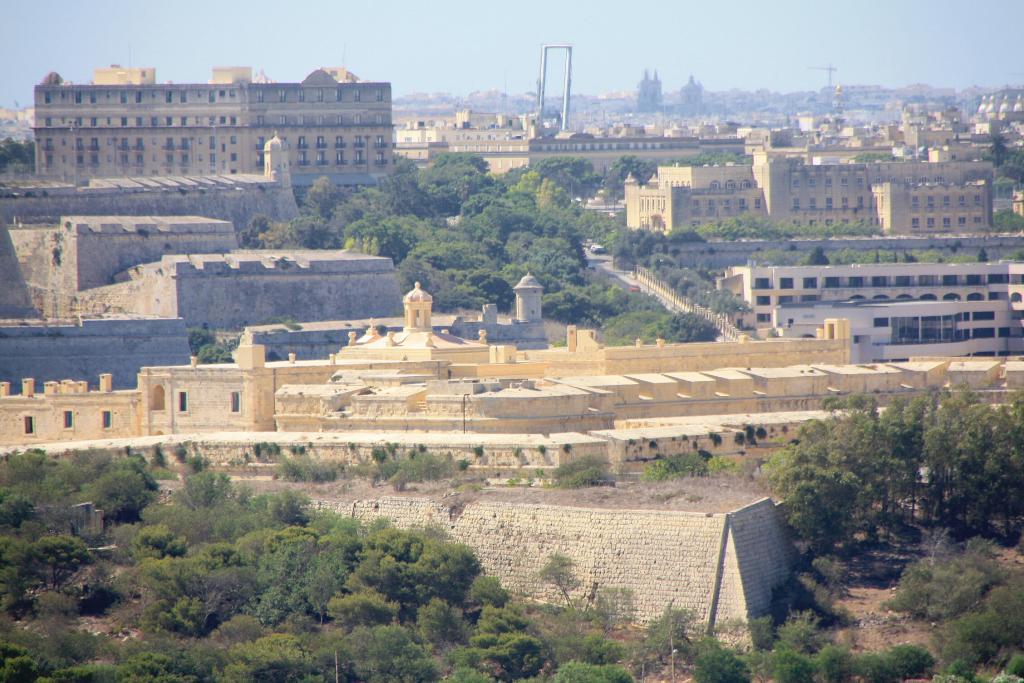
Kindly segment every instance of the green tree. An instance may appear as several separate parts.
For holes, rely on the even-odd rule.
[[[772,673],[775,683],[812,683],[814,679],[815,668],[813,662],[808,656],[786,649],[777,649],[772,656]]]
[[[342,191],[325,176],[316,179],[306,191],[302,207],[311,214],[319,217],[324,221],[330,221],[336,207],[342,199]]]
[[[817,246],[806,256],[805,265],[820,266],[829,265],[830,263],[829,259],[821,246]]]
[[[653,162],[642,160],[634,156],[627,155],[620,157],[612,162],[605,174],[602,185],[606,197],[613,200],[621,199],[624,195],[624,184],[627,177],[631,174],[640,184],[646,184],[655,173],[658,166]]]
[[[310,655],[297,638],[286,634],[273,634],[249,643],[242,643],[231,648],[228,652],[228,663],[223,669],[218,678],[225,683],[247,683],[251,681],[257,681],[273,683],[315,683],[324,680],[314,668]]]
[[[614,665],[597,665],[580,662],[568,662],[560,667],[552,679],[552,683],[633,683],[633,677],[621,667]]]
[[[568,607],[573,607],[573,602],[571,593],[579,588],[580,582],[575,573],[575,563],[568,557],[559,553],[551,554],[538,574],[538,578],[543,582],[552,586],[563,597]]]
[[[816,657],[816,666],[824,683],[848,683],[852,678],[855,672],[854,659],[851,653],[847,649],[831,644],[827,644],[819,651]]]
[[[418,683],[437,680],[439,676],[437,665],[412,638],[407,630],[398,626],[379,626],[372,628],[359,628],[353,632],[351,640],[354,665],[360,680],[370,683]]]
[[[433,598],[418,610],[417,617],[417,631],[423,641],[439,646],[460,642],[466,637],[466,625],[463,619],[461,611],[438,598]]]
[[[370,590],[365,590],[355,593],[331,598],[326,609],[331,617],[342,626],[349,629],[353,629],[360,626],[371,626],[388,624],[397,619],[399,607],[397,603],[389,601],[380,593]]]
[[[81,540],[71,536],[59,535],[57,536],[45,536],[32,543],[29,549],[31,559],[40,572],[40,576],[51,589],[59,590],[66,580],[72,576],[89,558],[88,550]]]
[[[749,683],[751,679],[749,670],[745,663],[733,653],[721,647],[716,644],[707,647],[698,656],[695,662],[694,678],[697,683]]]

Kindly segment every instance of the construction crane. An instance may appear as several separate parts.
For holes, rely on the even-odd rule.
[[[828,73],[828,86],[830,90],[833,86],[833,73],[839,70],[830,63],[826,66],[816,67],[808,67],[809,69],[825,71]]]

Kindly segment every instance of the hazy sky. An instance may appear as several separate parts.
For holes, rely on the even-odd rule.
[[[52,69],[73,82],[88,82],[93,67],[117,63],[156,67],[159,81],[206,82],[212,65],[250,65],[278,81],[298,81],[316,67],[344,64],[362,78],[392,81],[395,96],[417,91],[464,93],[495,88],[517,93],[534,89],[539,63],[539,46],[544,42],[574,44],[574,92],[597,93],[634,88],[644,67],[657,68],[666,91],[678,89],[692,72],[710,90],[766,88],[781,91],[816,89],[825,83],[825,73],[807,68],[832,62],[839,68],[836,79],[839,83],[897,85],[920,82],[957,87],[1024,82],[1024,52],[1020,47],[1024,0],[991,0],[975,3],[946,0],[838,0],[708,1],[513,0],[509,2],[446,0],[416,2],[373,0],[318,2],[179,0],[172,2],[97,0],[5,0],[0,30],[0,105],[30,104],[33,87]]]

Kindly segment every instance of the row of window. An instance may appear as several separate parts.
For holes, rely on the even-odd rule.
[[[315,165],[323,166],[328,164],[327,152],[319,151],[315,157]],[[306,166],[310,165],[311,161],[306,151],[300,151],[297,162],[299,166]],[[356,150],[354,153],[353,163],[359,165],[367,163],[363,150]],[[346,165],[347,163],[343,150],[335,153],[335,165]],[[377,152],[375,159],[375,165],[386,165],[387,161],[384,152]],[[258,165],[262,166],[265,162],[260,154]]]
[[[942,227],[947,228],[952,227],[952,218],[948,216],[942,217]],[[926,222],[926,227],[933,228],[937,226],[935,217],[927,217]],[[911,222],[912,229],[921,227],[921,221],[919,217],[912,217]],[[972,217],[972,225],[981,225],[984,219],[979,214]],[[967,225],[967,216],[958,216],[956,224],[961,227]]]
[[[800,210],[801,206],[800,197],[792,197],[792,210]],[[833,197],[826,197],[824,209],[829,210],[834,208]],[[808,208],[814,210],[818,208],[816,198],[812,197],[808,201]],[[849,208],[849,198],[845,196],[841,198],[841,208],[845,209]],[[865,202],[863,196],[857,196],[857,208],[864,208]]]
[[[974,286],[989,284],[1010,284],[1010,276],[1006,273],[992,273],[988,274],[968,274],[964,275],[950,274],[936,275],[932,274],[887,276],[883,275],[869,276],[828,276],[823,278],[823,286],[827,288],[894,287],[926,286],[957,286],[961,285]],[[774,289],[770,277],[758,277],[754,279],[753,289],[762,290]],[[779,277],[777,287],[781,290],[794,289],[795,277]],[[819,277],[802,277],[802,289],[818,289]],[[1016,276],[1014,284],[1024,283],[1024,276]]]
[[[24,416],[23,426],[25,435],[31,435],[36,433],[36,424],[34,416]],[[101,411],[101,425],[102,429],[110,429],[113,425],[113,416],[112,411],[108,410]],[[73,429],[75,424],[75,419],[74,412],[66,409],[63,413],[63,429]]]
[[[101,99],[110,102],[113,98],[126,105],[130,102],[143,103],[144,91],[88,89],[88,91],[79,89],[71,92],[59,91],[59,98],[54,97],[55,92],[51,90],[43,90],[44,104],[51,104],[57,99],[61,101],[70,101],[76,104],[98,104]],[[345,87],[331,88],[300,88],[290,91],[294,93],[290,98],[288,89],[278,89],[275,96],[270,98],[282,103],[291,101],[298,102],[324,102],[329,101],[344,102]],[[210,103],[218,101],[235,99],[237,94],[236,89],[211,89],[205,91],[205,100]],[[169,104],[176,103],[183,104],[189,102],[189,91],[185,89],[163,91],[163,102]],[[355,87],[346,89],[352,94],[351,101],[358,102],[363,101],[364,88]],[[266,89],[254,89],[254,101],[260,103],[268,99]],[[371,97],[378,102],[385,102],[385,91],[381,88],[374,88]],[[193,90],[194,101],[202,101],[204,97],[204,90]],[[152,101],[160,100],[160,96],[156,90],[151,90],[148,97]]]
[[[238,126],[238,116],[224,115],[223,116],[191,117],[193,123],[189,124],[190,116],[149,116],[147,125],[145,117],[88,117],[76,117],[70,121],[74,128],[118,127],[128,127],[217,126]],[[369,117],[362,114],[312,115],[281,115],[275,117],[256,114],[254,122],[256,126],[266,126],[270,120],[279,125],[357,126],[370,124]],[[390,116],[383,113],[375,113],[373,119],[373,125],[390,125]],[[44,117],[44,127],[54,127],[54,117]],[[60,117],[60,126],[68,125],[68,118]]]
[[[384,136],[378,135],[373,144],[378,149],[382,149],[390,147],[390,142],[386,141]],[[306,136],[298,136],[297,144],[297,148],[301,150],[310,148]],[[317,136],[315,143],[316,149],[326,149],[327,145],[325,136]],[[366,146],[366,141],[364,141],[364,136],[356,136],[355,139],[354,147],[361,148]],[[343,136],[335,136],[335,149],[345,147]],[[262,142],[263,138],[258,138]]]
[[[791,181],[791,188],[796,189],[800,188],[801,184],[800,178],[793,177]],[[806,181],[807,187],[817,187],[817,179],[814,177],[808,177]],[[849,177],[845,175],[840,176],[840,186],[845,187],[849,186]],[[833,178],[830,176],[826,176],[823,183],[824,187],[833,187]],[[856,179],[856,186],[862,188],[866,185],[864,177],[858,176]]]
[[[928,195],[926,198],[926,206],[929,208],[935,208],[936,204],[934,195]],[[950,208],[952,199],[950,195],[943,195],[942,200],[942,204],[943,208]],[[920,207],[920,197],[914,194],[911,198],[911,204],[912,208],[916,209]],[[957,204],[960,208],[967,206],[967,200],[965,195],[962,194],[958,196]],[[973,195],[973,202],[975,206],[981,206],[982,200],[982,196],[979,192]]]

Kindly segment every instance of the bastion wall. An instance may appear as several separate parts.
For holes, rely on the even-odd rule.
[[[255,215],[264,215],[274,221],[287,221],[298,216],[298,208],[291,188],[265,179],[261,176],[238,175],[229,176],[122,179],[105,179],[87,187],[55,186],[0,193],[0,223],[56,223],[61,216],[75,215],[204,216],[229,221],[239,229],[246,227]]]
[[[560,553],[572,559],[580,586],[574,598],[582,598],[597,588],[624,588],[632,591],[638,621],[647,622],[660,616],[668,605],[689,611],[708,628],[735,620],[745,621],[769,611],[772,588],[787,580],[793,552],[775,504],[766,498],[729,513],[597,509],[478,500],[462,504],[415,498],[386,497],[348,502],[318,501],[319,505],[367,522],[382,517],[401,527],[439,527],[476,552],[486,573],[497,577],[509,589],[534,599],[555,602],[562,598],[537,575],[552,553]]]
[[[185,325],[181,319],[112,318],[71,321],[52,321],[21,324],[0,325],[0,380],[19,386],[23,378],[33,378],[39,383],[69,379],[91,381],[94,385],[97,377],[104,372],[112,374],[114,388],[135,388],[138,370],[144,366],[188,364],[189,350]]]

